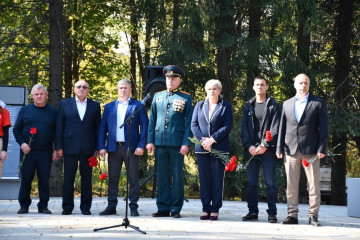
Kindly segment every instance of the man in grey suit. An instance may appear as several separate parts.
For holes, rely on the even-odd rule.
[[[288,217],[281,224],[298,224],[298,195],[300,172],[303,159],[309,159],[316,156],[318,158],[311,164],[304,168],[307,178],[309,190],[309,224],[316,226],[320,226],[318,219],[318,215],[320,207],[320,159],[325,157],[326,149],[326,145],[328,138],[328,114],[325,102],[321,99],[313,95],[309,94],[310,80],[306,74],[300,74],[295,77],[294,86],[297,92],[295,96],[289,99],[284,102],[280,124],[277,148],[277,157],[282,158],[285,152],[285,158],[284,162],[287,176],[287,191]]]

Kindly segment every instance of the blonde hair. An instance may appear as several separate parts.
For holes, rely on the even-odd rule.
[[[205,90],[210,86],[215,86],[219,88],[221,93],[222,88],[222,83],[217,79],[211,79],[207,81],[204,88]],[[221,94],[219,94],[219,99],[223,99],[223,95]],[[206,95],[205,100],[209,99],[208,98]]]

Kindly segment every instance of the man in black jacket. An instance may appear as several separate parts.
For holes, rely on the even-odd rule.
[[[320,204],[320,159],[325,157],[329,130],[328,121],[328,114],[325,101],[309,93],[310,83],[309,77],[305,74],[300,74],[295,77],[294,86],[296,90],[296,95],[283,103],[283,107],[279,129],[279,136],[277,146],[277,154],[278,158],[284,158],[284,163],[287,176],[287,191],[288,217],[281,224],[298,224],[298,194],[301,165],[303,159],[315,159],[313,163],[308,166],[304,166],[309,188],[309,207],[308,211],[309,223],[314,226],[320,226],[318,219]]]
[[[269,87],[264,77],[259,76],[254,79],[253,89],[256,96],[246,103],[243,112],[241,131],[241,138],[244,149],[244,162],[250,161],[246,170],[248,183],[246,197],[248,203],[249,213],[243,217],[243,221],[258,220],[258,190],[260,165],[262,165],[266,187],[266,197],[268,204],[268,222],[273,223],[277,223],[277,210],[276,206],[277,198],[277,191],[275,177],[277,161],[276,154],[276,147],[279,124],[281,111],[280,106],[274,99],[269,97],[266,93]],[[266,130],[271,132],[271,138],[265,139]]]

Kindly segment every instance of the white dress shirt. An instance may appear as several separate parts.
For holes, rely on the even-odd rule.
[[[116,141],[119,142],[125,142],[125,140],[124,125],[121,129],[120,127],[124,122],[126,113],[129,103],[130,97],[126,102],[122,103],[120,99],[117,100],[118,103],[117,108],[117,120],[116,137]]]
[[[76,104],[77,108],[81,121],[83,120],[86,110],[87,104],[87,98],[85,98],[85,99],[82,103],[75,95]]]

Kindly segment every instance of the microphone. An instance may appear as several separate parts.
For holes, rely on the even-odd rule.
[[[141,102],[143,104],[144,104],[148,101],[151,96],[151,95],[150,91],[144,98]]]

